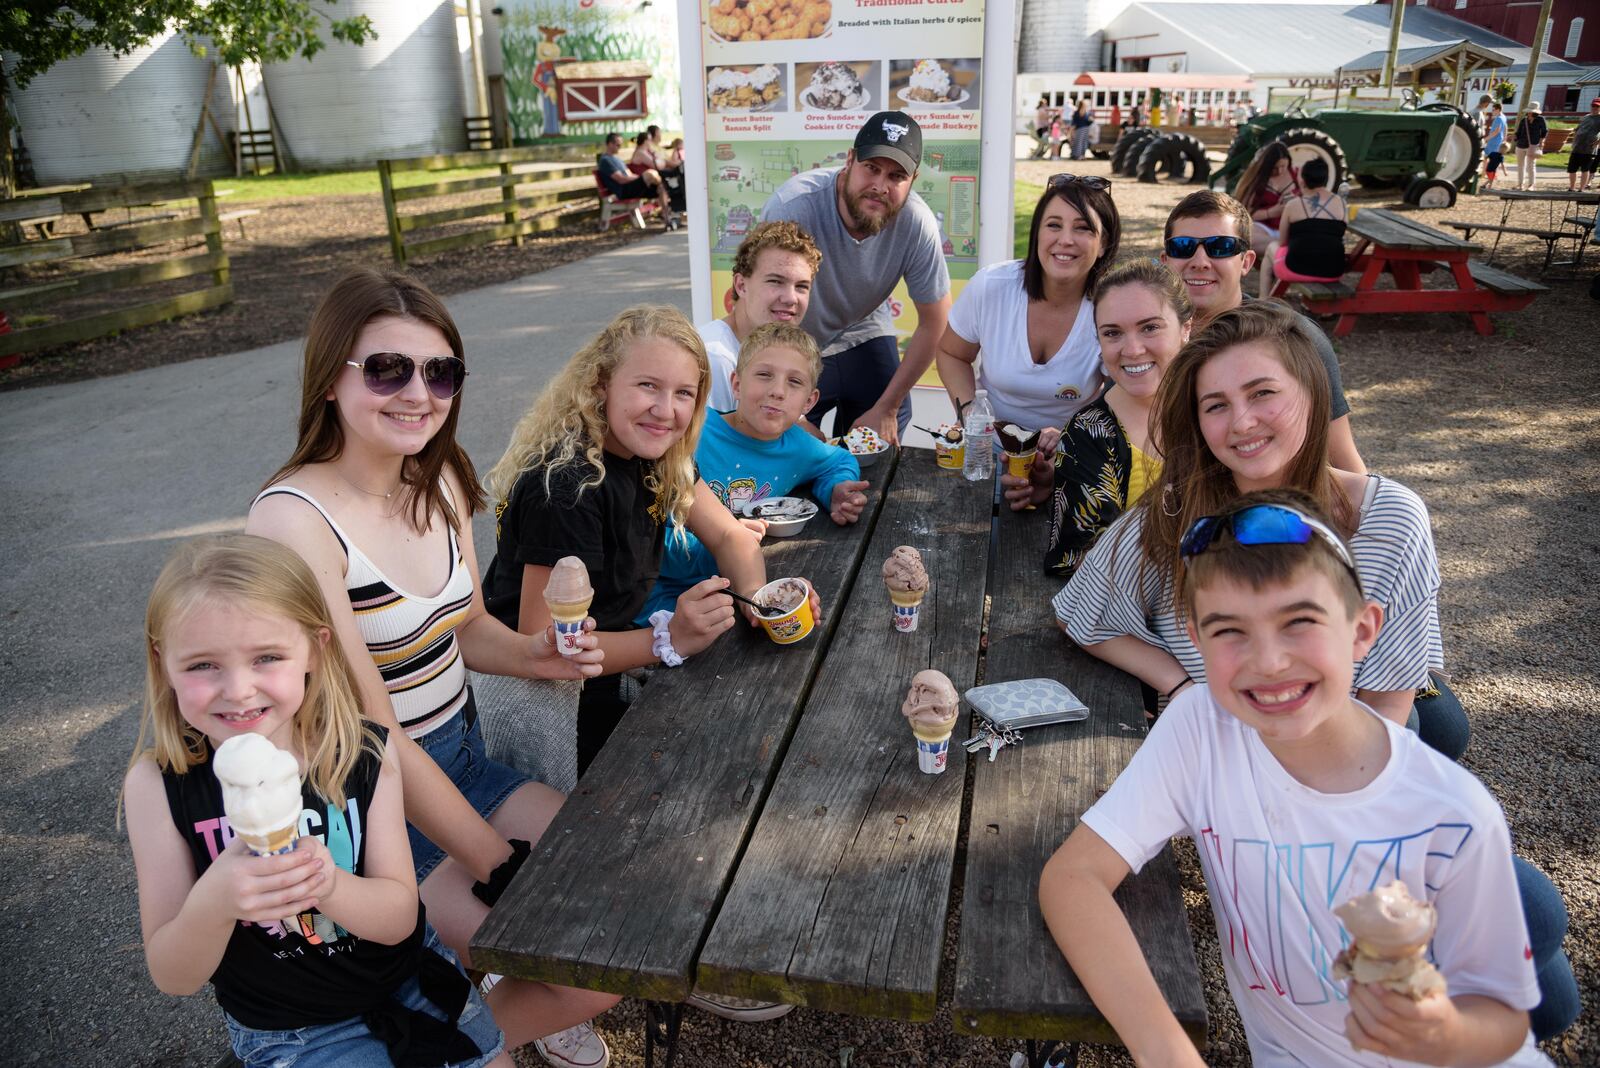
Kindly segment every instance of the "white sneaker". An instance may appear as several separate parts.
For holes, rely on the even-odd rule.
[[[788,1014],[797,1007],[791,1003],[773,1003],[694,991],[687,997],[687,1003],[718,1016],[738,1022],[758,1022],[776,1019]]]
[[[610,1052],[603,1038],[595,1032],[590,1023],[584,1022],[556,1034],[537,1040],[533,1044],[536,1050],[546,1063],[557,1068],[606,1068],[610,1060]]]

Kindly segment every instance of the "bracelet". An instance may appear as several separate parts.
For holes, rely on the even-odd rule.
[[[1174,696],[1178,690],[1194,681],[1193,679],[1186,675],[1183,679],[1163,695],[1163,701],[1170,701]]]
[[[674,615],[673,611],[662,609],[652,614],[649,619],[654,635],[652,653],[665,667],[674,668],[683,664],[685,658],[678,653],[673,646],[669,629],[669,625]]]
[[[516,873],[531,854],[531,845],[527,840],[513,839],[508,842],[512,849],[512,855],[494,870],[487,881],[478,881],[473,884],[472,891],[477,898],[488,906],[494,906],[511,882]]]

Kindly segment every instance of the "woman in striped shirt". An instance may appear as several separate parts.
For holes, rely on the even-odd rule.
[[[291,547],[312,566],[333,614],[335,632],[357,675],[365,715],[388,728],[401,764],[414,867],[429,920],[445,943],[470,967],[469,941],[489,909],[473,892],[475,881],[503,890],[506,877],[495,872],[528,854],[512,840],[536,842],[564,800],[561,794],[487,758],[465,670],[529,678],[579,678],[599,675],[603,656],[590,636],[585,653],[568,659],[555,652],[552,633],[522,636],[487,613],[479,590],[470,521],[486,501],[470,459],[455,439],[466,369],[460,334],[440,299],[405,275],[359,270],[340,278],[313,314],[305,349],[297,449],[252,504],[246,529]],[[566,1044],[601,1042],[583,1022],[617,1002],[615,995],[507,980],[485,998],[512,1048],[548,1037]]]
[[[1182,603],[1184,573],[1178,547],[1183,532],[1199,516],[1219,513],[1235,495],[1260,489],[1291,488],[1310,494],[1350,541],[1366,595],[1385,609],[1384,626],[1371,652],[1356,668],[1356,696],[1385,716],[1405,725],[1414,716],[1423,739],[1451,758],[1459,757],[1470,735],[1465,716],[1449,691],[1419,700],[1417,694],[1443,684],[1434,675],[1443,665],[1437,602],[1440,577],[1426,508],[1418,496],[1392,479],[1337,470],[1326,461],[1330,391],[1325,370],[1301,320],[1283,305],[1258,301],[1221,314],[1192,338],[1166,372],[1157,399],[1155,436],[1165,463],[1145,496],[1098,540],[1053,603],[1058,622],[1071,638],[1092,654],[1138,677],[1168,699],[1205,675],[1203,661],[1173,606]]]

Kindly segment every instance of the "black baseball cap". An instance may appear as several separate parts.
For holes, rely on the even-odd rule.
[[[918,170],[922,154],[922,134],[919,124],[906,113],[898,111],[884,111],[873,115],[861,128],[855,138],[854,149],[856,159],[886,158],[898,163],[910,176]]]

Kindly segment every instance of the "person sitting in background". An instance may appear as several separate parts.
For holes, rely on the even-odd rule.
[[[666,229],[676,229],[677,221],[670,202],[667,188],[659,172],[652,167],[635,177],[628,164],[620,155],[623,143],[621,134],[614,132],[607,134],[604,152],[596,156],[596,169],[606,190],[621,200],[642,199],[653,199],[659,204]]]
[[[653,167],[661,176],[667,187],[672,208],[675,212],[683,213],[686,208],[683,174],[683,154],[680,150],[674,158],[661,144],[662,132],[660,126],[652,124],[636,140],[636,148],[629,168],[641,174],[641,167],[648,169]],[[680,138],[675,144],[681,147],[682,142]]]
[[[1264,254],[1268,246],[1279,237],[1282,213],[1287,199],[1300,193],[1295,171],[1286,146],[1274,140],[1260,150],[1241,176],[1235,190],[1235,196],[1249,211],[1252,221],[1251,248],[1259,255]]]
[[[1274,278],[1295,282],[1336,282],[1344,273],[1346,260],[1343,241],[1346,230],[1347,205],[1343,198],[1328,188],[1331,168],[1320,158],[1312,158],[1300,169],[1300,185],[1306,192],[1285,204],[1281,218],[1283,237],[1270,243],[1261,263],[1259,297],[1273,296]]]

